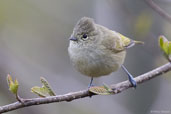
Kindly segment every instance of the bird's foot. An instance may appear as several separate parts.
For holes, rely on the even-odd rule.
[[[122,66],[121,66],[123,70],[124,70],[128,77],[130,84],[131,82],[132,87],[136,88],[137,84],[133,77],[124,66],[123,64]]]
[[[136,90],[137,84],[133,77],[131,77],[133,76],[129,77],[129,82],[131,83],[132,87],[134,87]]]

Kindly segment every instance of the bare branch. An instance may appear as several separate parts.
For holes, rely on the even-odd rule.
[[[45,98],[40,98],[26,99],[22,101],[24,102],[17,102],[3,106],[0,107],[0,113],[8,112],[14,110],[25,107],[29,107],[30,106],[44,104],[58,102],[66,101],[68,102],[73,100],[82,98],[87,97],[93,96],[96,95],[91,93],[87,90],[80,90],[82,91],[68,93],[68,94],[53,96]],[[139,76],[135,78],[135,79],[138,85],[142,83],[158,76],[171,70],[171,63],[168,63],[155,69]],[[119,93],[127,89],[132,87],[128,80],[117,84],[111,85],[112,90],[113,88],[114,94],[115,94]]]
[[[167,12],[162,9],[155,3],[151,0],[145,0],[148,5],[160,15],[169,22],[171,23],[171,17]]]

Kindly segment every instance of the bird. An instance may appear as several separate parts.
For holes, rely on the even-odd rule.
[[[134,88],[136,88],[137,84],[132,75],[131,75],[123,64],[126,56],[126,50],[136,44],[143,44],[143,42],[141,41],[136,41],[129,38],[123,35],[118,32],[108,29],[108,28],[101,25],[95,23],[94,19],[87,17],[82,17],[77,23],[74,28],[72,33],[69,39],[69,42],[68,51],[71,62],[76,69],[83,75],[91,77],[91,79],[88,88],[92,87],[93,79],[97,77],[106,76],[116,71],[120,68],[124,70],[128,77],[129,81]]]

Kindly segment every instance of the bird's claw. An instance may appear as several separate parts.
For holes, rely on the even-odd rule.
[[[129,77],[129,78],[129,82],[131,83],[132,87],[134,87],[136,90],[137,84],[136,82],[133,78]]]

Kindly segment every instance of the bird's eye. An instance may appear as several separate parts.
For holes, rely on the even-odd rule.
[[[87,34],[83,34],[82,38],[85,39],[89,38],[88,37]]]

